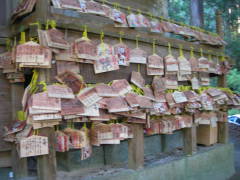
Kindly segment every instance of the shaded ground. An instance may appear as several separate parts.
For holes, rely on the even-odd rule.
[[[229,179],[232,180],[240,180],[240,126],[232,125],[234,124],[229,124],[229,132],[230,142],[234,144],[235,152],[234,151],[235,158],[234,156],[235,162],[235,167],[236,171],[235,175],[231,178]]]

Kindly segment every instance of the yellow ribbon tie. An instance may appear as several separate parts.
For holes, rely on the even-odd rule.
[[[46,82],[42,81],[41,82],[40,80],[39,85],[43,85],[43,88],[42,88],[44,92],[47,91],[47,86]]]
[[[23,111],[17,111],[17,116],[18,120],[22,121],[26,120],[26,113]]]
[[[25,32],[21,32],[20,37],[20,42],[18,43],[22,44],[26,43],[26,36]]]

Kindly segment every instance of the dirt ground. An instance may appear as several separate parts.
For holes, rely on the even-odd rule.
[[[229,132],[230,142],[234,144],[235,148],[235,153],[234,151],[235,158],[234,156],[235,162],[235,166],[236,172],[234,176],[229,179],[230,180],[240,180],[240,126],[232,125],[234,124],[229,124]]]

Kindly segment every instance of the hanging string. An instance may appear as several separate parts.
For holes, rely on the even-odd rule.
[[[8,38],[6,40],[6,47],[7,51],[10,51],[11,49],[11,40],[12,39]]]
[[[221,62],[220,61],[220,56],[217,56],[216,54],[217,59],[217,63]]]
[[[141,10],[139,8],[137,11],[139,15],[141,14]]]
[[[226,60],[224,54],[222,53],[221,57],[221,61],[224,62]]]
[[[122,42],[123,44],[122,37],[124,34],[123,30],[122,32],[121,30],[119,33],[119,41],[122,45]]]
[[[151,20],[153,20],[153,15],[150,11],[148,14]]]
[[[115,2],[114,4],[113,2],[114,9],[117,9],[118,4]]]
[[[101,32],[100,37],[101,44],[104,44],[104,32]]]
[[[172,55],[171,45],[169,41],[168,43],[168,51],[169,55]]]
[[[33,135],[39,135],[39,130],[37,129],[35,129],[33,133]]]
[[[200,56],[203,57],[203,50],[204,49],[200,48]]]
[[[127,8],[128,15],[129,14],[133,13],[131,11],[131,7],[129,5]]]
[[[208,53],[209,51],[208,57],[209,61],[212,61],[212,54],[209,54],[213,51],[209,50]]]
[[[153,39],[152,50],[153,50],[153,54],[156,54],[156,45],[155,41],[157,40]]]
[[[179,55],[180,57],[184,57],[183,51],[183,47],[180,43],[179,46]]]
[[[190,57],[192,58],[196,57],[194,55],[194,48],[193,47],[189,47],[191,48],[190,55]]]
[[[41,28],[41,23],[38,21],[34,22],[36,23],[31,23],[28,25],[33,26],[37,26],[37,27],[39,31],[42,27]]]
[[[100,36],[101,46],[104,56],[106,53],[106,48],[104,42],[104,32],[101,32]]]
[[[136,38],[136,48],[139,48],[139,35],[137,33]]]
[[[68,39],[68,29],[65,29],[64,34],[64,38],[67,39]]]
[[[33,93],[37,90],[37,83],[39,75],[38,71],[35,69],[34,68],[33,73],[32,80],[31,81],[29,87],[30,85],[30,92]]]
[[[87,26],[85,24],[84,27],[83,35],[82,35],[85,40],[89,40],[88,37]]]
[[[106,1],[107,0],[102,0],[102,4],[105,5]]]
[[[120,11],[120,4],[116,2],[114,4],[113,2],[114,8],[114,9],[118,9],[116,10]]]
[[[47,20],[46,26],[46,30],[50,29],[48,28],[51,27],[53,29],[55,29],[57,25],[56,21],[54,20]]]

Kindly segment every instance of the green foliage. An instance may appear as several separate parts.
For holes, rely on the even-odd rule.
[[[224,39],[228,44],[226,47],[225,53],[232,58],[235,62],[235,67],[240,69],[240,53],[239,49],[240,45],[240,35],[238,32],[238,28],[240,28],[240,25],[238,21],[238,18],[240,18],[240,0],[204,0],[204,29],[214,32],[216,32],[216,28],[215,11],[219,9],[222,13],[222,15],[224,23],[224,31],[225,35]],[[190,0],[169,0],[169,16],[173,19],[188,24],[190,23]]]
[[[190,11],[190,3],[185,3],[189,1],[175,0],[169,0],[169,12],[168,10],[169,16],[170,18],[175,20],[179,22],[184,22],[182,23],[188,24],[189,21],[190,23],[190,15],[189,17]]]
[[[228,115],[231,115],[240,114],[240,110],[236,109],[231,109],[228,111]]]
[[[239,71],[235,68],[236,69],[232,69],[227,76],[227,84],[230,89],[237,93],[240,93],[240,71]]]

